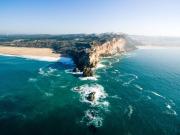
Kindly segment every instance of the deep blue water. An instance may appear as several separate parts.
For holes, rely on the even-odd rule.
[[[180,135],[180,49],[171,49],[137,50],[123,56],[117,56],[102,59],[101,63],[103,67],[96,69],[96,76],[93,78],[82,78],[77,74],[72,74],[69,69],[73,68],[72,66],[59,63],[54,63],[30,60],[21,58],[0,56],[0,135],[83,135],[89,135],[93,134],[102,135],[107,135],[111,134],[116,135]],[[96,91],[96,98],[95,102],[89,102],[85,97],[92,91]]]

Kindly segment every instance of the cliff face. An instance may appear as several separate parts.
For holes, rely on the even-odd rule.
[[[114,55],[118,53],[121,54],[128,51],[135,49],[135,47],[133,46],[128,46],[128,43],[125,38],[111,38],[113,39],[102,44],[99,44],[95,42],[92,44],[90,48],[83,49],[81,50],[77,50],[74,52],[73,53],[73,58],[75,63],[77,67],[80,71],[83,71],[83,76],[91,76],[93,75],[93,71],[92,68],[97,66],[98,63],[101,57],[106,56],[110,56]]]

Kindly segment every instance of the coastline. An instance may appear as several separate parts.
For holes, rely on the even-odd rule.
[[[35,56],[48,57],[52,57],[56,58],[60,57],[60,54],[53,53],[52,49],[48,48],[36,48],[20,47],[14,47],[0,46],[0,54],[15,55],[20,55]]]
[[[135,46],[139,49],[144,49],[142,50],[147,49],[170,49],[171,48],[180,49],[180,47],[176,46],[155,46],[151,45],[147,45],[145,46]]]
[[[1,56],[18,57],[23,58],[35,60],[41,61],[56,62],[60,62],[66,64],[71,64],[72,66],[73,62],[72,59],[68,57],[61,56],[60,54],[53,53],[52,49],[48,48],[36,48],[20,47],[12,47],[0,46],[0,56]]]

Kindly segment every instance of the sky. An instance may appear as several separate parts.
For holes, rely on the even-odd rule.
[[[180,0],[0,0],[0,33],[3,34],[59,34],[82,33],[91,33],[114,32],[121,32],[129,34],[140,35],[147,35],[170,36],[180,36]]]

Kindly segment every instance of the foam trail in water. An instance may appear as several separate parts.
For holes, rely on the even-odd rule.
[[[177,112],[171,107],[176,105],[171,102],[168,103],[165,103],[165,105],[167,109],[165,112],[167,114],[171,115],[175,115],[176,117],[177,113]]]
[[[126,86],[127,86],[132,83],[135,79],[132,79],[127,82],[125,82],[121,85]]]
[[[60,76],[58,75],[57,75],[52,74],[58,70],[56,69],[54,69],[50,67],[46,69],[40,68],[38,73],[41,75],[46,76],[52,75],[55,76]]]
[[[117,99],[121,100],[122,98],[117,95],[112,95],[114,96],[108,96],[111,98]]]
[[[144,89],[140,86],[141,85],[136,84],[134,85],[137,89],[142,90]]]
[[[85,80],[92,80],[97,81],[98,80],[98,76],[93,76],[91,77],[79,77],[79,79],[84,81]]]
[[[129,110],[128,115],[129,119],[130,119],[133,113],[133,109],[132,105],[129,105],[128,108]]]
[[[45,94],[44,92],[45,96],[49,97],[53,96],[53,93],[45,92]]]
[[[165,99],[165,97],[157,93],[158,92],[151,91],[151,93],[164,99]]]
[[[36,82],[38,80],[35,78],[29,78],[29,80],[27,81],[32,82]]]
[[[84,73],[82,72],[73,72],[73,69],[68,69],[66,70],[65,71],[65,72],[71,74],[76,74],[74,75],[78,74],[76,75],[82,75]]]

